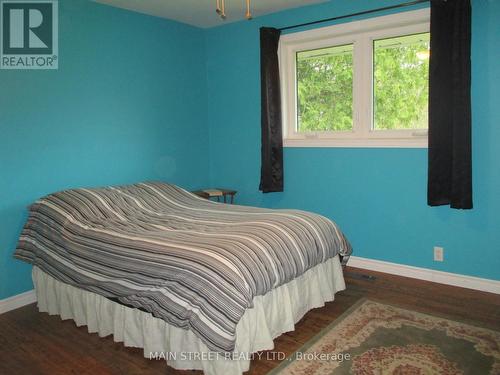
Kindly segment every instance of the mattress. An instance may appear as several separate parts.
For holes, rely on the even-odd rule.
[[[320,215],[298,210],[274,210],[221,204],[202,199],[174,185],[162,183],[143,183],[132,185],[91,189],[72,189],[48,195],[31,205],[28,219],[24,227],[14,256],[29,262],[59,281],[141,309],[174,326],[191,331],[213,352],[230,352],[235,349],[236,327],[247,310],[253,308],[253,299],[297,278],[312,268],[340,254],[346,259],[351,251],[351,246],[334,222]]]

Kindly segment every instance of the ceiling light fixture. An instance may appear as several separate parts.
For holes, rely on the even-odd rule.
[[[225,10],[225,0],[216,0],[216,13],[224,20],[227,18]],[[250,8],[251,8],[250,4],[250,0],[246,0],[246,10],[245,17],[248,21],[252,19],[252,14]]]

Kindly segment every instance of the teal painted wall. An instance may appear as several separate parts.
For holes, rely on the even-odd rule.
[[[197,188],[208,184],[206,105],[205,53],[203,31],[189,26],[101,5],[85,0],[60,0],[59,71],[0,71],[0,299],[32,289],[30,266],[11,257],[26,214],[26,206],[42,195],[65,188],[129,183],[154,179],[174,182],[189,188]]]
[[[366,0],[334,0],[323,4],[287,11],[256,19],[251,22],[240,22],[209,30],[206,35],[208,91],[208,120],[210,132],[210,176],[212,185],[232,187],[240,190],[236,200],[240,203],[269,207],[296,208],[314,211],[325,215],[338,222],[353,244],[355,255],[369,258],[475,276],[500,280],[500,222],[498,218],[500,210],[500,104],[500,8],[500,0],[473,0],[472,85],[473,109],[474,209],[470,211],[458,211],[443,207],[431,208],[426,205],[426,183],[427,155],[424,149],[285,148],[285,192],[264,195],[258,192],[260,168],[260,121],[259,26],[281,27],[398,3],[398,1]],[[445,261],[441,263],[432,262],[433,249],[437,245],[445,247]]]

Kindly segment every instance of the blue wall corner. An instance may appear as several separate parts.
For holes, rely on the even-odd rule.
[[[60,0],[59,5],[59,70],[31,71],[0,70],[0,299],[17,294],[32,288],[30,266],[11,257],[27,213],[25,208],[39,197],[51,192],[72,187],[130,183],[145,180],[161,180],[176,183],[187,188],[196,188],[208,185],[208,130],[206,126],[206,98],[205,43],[203,30],[182,24],[106,6],[84,0]]]

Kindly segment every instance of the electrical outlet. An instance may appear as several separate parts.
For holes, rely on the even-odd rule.
[[[434,261],[438,261],[440,262],[444,261],[444,248],[442,247],[436,247],[438,246],[434,247]]]

